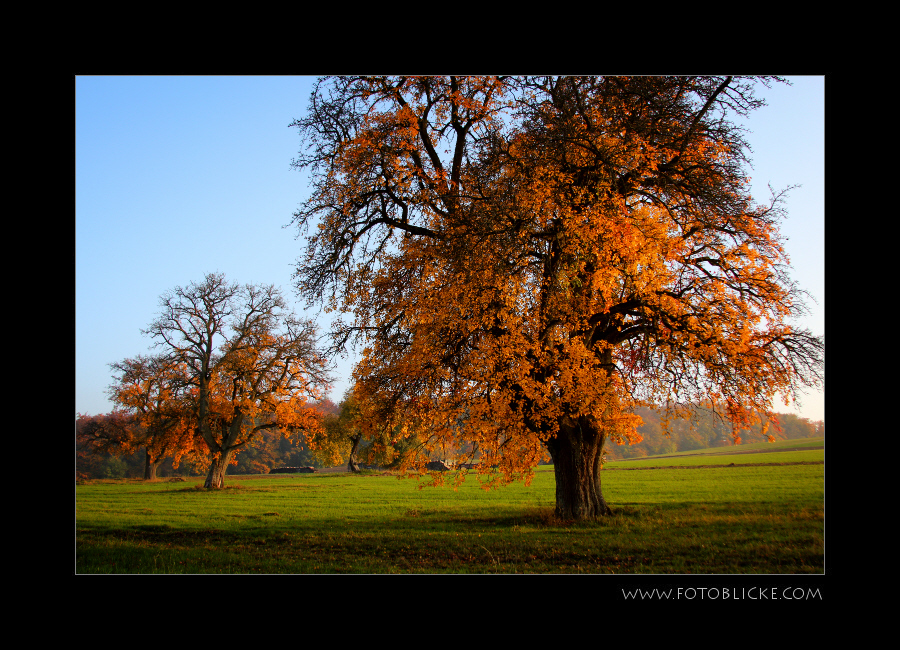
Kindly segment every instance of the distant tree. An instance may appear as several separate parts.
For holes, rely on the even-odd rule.
[[[233,474],[268,474],[273,468],[286,464],[282,461],[286,456],[281,450],[281,442],[284,438],[280,433],[272,429],[261,429],[250,443],[242,449],[240,453],[235,455]]]
[[[638,431],[642,439],[632,445],[614,445],[609,451],[609,459],[614,460],[720,446],[724,444],[735,445],[735,438],[726,420],[715,413],[722,410],[721,405],[714,408],[709,404],[704,404],[693,410],[689,418],[675,418],[669,420],[665,431],[660,427],[665,415],[663,410],[640,407],[635,412],[643,419]],[[824,421],[817,422],[789,413],[769,413],[764,420],[738,432],[740,443],[751,443],[812,437],[824,435]]]
[[[563,518],[588,519],[611,513],[600,488],[600,465],[605,443],[637,439],[635,407],[654,403],[679,416],[705,399],[723,403],[734,435],[770,409],[775,396],[820,383],[824,340],[788,322],[803,309],[803,293],[792,283],[780,238],[781,192],[759,205],[747,194],[746,143],[734,121],[765,103],[753,95],[756,80],[729,76],[625,77],[371,77],[331,77],[317,82],[306,117],[296,121],[306,145],[294,165],[311,171],[312,193],[293,217],[300,230],[311,229],[306,255],[297,268],[298,289],[304,297],[352,313],[351,321],[337,321],[333,334],[337,348],[358,339],[366,348],[355,371],[360,399],[378,409],[373,415],[381,430],[415,438],[417,449],[402,465],[421,473],[431,453],[471,443],[480,452],[486,482],[494,465],[502,481],[527,480],[548,451],[555,467],[557,514]]]
[[[76,448],[78,452],[95,458],[99,463],[89,463],[93,466],[93,474],[105,475],[110,456],[117,458],[135,453],[144,443],[144,432],[134,416],[122,410],[116,410],[109,413],[96,415],[76,414]]]
[[[317,464],[331,467],[347,462],[348,471],[360,472],[357,454],[362,438],[362,434],[359,428],[359,409],[351,388],[345,394],[340,404],[336,405],[327,400],[317,406],[323,413],[322,429],[310,437],[308,443]]]
[[[779,414],[779,421],[782,432],[783,439],[798,439],[815,437],[824,435],[824,422],[815,422],[807,418],[791,413],[787,414]]]
[[[210,453],[209,471],[204,485],[208,488],[223,488],[227,466],[235,460],[234,455],[248,445],[261,430],[275,429],[288,437],[319,429],[321,417],[311,402],[321,398],[329,380],[327,362],[317,348],[315,324],[289,312],[280,291],[272,285],[261,285],[228,283],[222,274],[208,274],[203,281],[174,289],[160,298],[160,315],[147,329],[166,359],[183,367],[194,405],[196,426]]]
[[[126,477],[128,469],[128,465],[121,457],[113,455],[108,457],[105,461],[104,464],[103,478],[113,479],[124,478]]]
[[[339,415],[341,411],[341,406],[335,403],[331,400],[327,398],[323,398],[315,403],[315,408],[324,415]]]

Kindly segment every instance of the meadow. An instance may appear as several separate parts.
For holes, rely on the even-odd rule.
[[[539,466],[530,486],[519,483],[484,491],[472,474],[461,487],[419,488],[422,482],[379,472],[228,476],[225,490],[206,491],[200,477],[182,482],[125,480],[90,481],[75,488],[75,573],[80,574],[289,574],[540,573],[644,574],[818,574],[824,573],[824,438],[702,450],[644,459],[609,462],[602,471],[602,489],[615,514],[603,521],[576,523],[555,519],[553,466]]]

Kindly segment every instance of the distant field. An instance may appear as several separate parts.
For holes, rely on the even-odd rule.
[[[810,439],[778,441],[771,443],[757,443],[682,452],[641,458],[612,461],[605,465],[607,469],[624,469],[645,466],[682,466],[722,464],[799,463],[824,463],[824,438],[812,438]]]
[[[450,487],[417,489],[417,482],[380,473],[229,476],[224,491],[205,491],[199,478],[184,482],[96,481],[76,486],[76,573],[550,573],[765,574],[820,573],[824,570],[824,448],[822,439],[715,449],[636,460],[610,462],[603,470],[603,491],[616,514],[604,521],[574,524],[553,518],[554,482],[552,466],[540,466],[531,485],[516,484],[485,492],[472,475],[456,492]]]

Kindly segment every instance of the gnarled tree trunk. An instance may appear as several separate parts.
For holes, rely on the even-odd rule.
[[[359,473],[361,471],[358,463],[357,453],[361,440],[361,434],[354,436],[348,463],[348,471],[355,473]]]
[[[219,489],[224,487],[225,476],[228,464],[233,454],[233,449],[214,454],[212,458],[207,478],[204,484],[204,488],[214,488]]]
[[[212,454],[210,467],[204,487],[208,489],[213,488],[219,489],[224,487],[226,471],[230,460],[242,445],[236,444],[241,428],[243,417],[240,409],[236,409],[229,423],[223,422],[218,422],[218,440],[208,423],[201,419],[201,432]],[[204,404],[201,399],[201,414],[204,409]]]
[[[547,443],[554,465],[556,484],[556,515],[561,518],[578,520],[593,519],[612,514],[611,510],[605,501],[601,491],[600,466],[606,435],[590,418],[584,417],[572,418],[564,417],[560,422],[558,434]]]
[[[158,463],[153,460],[150,452],[148,448],[145,453],[145,471],[144,480],[156,480],[157,474]]]

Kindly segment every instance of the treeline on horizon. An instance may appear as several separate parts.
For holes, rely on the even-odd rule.
[[[777,413],[777,426],[771,426],[764,433],[761,425],[739,432],[740,443],[735,443],[730,427],[709,409],[698,409],[691,420],[679,419],[671,420],[668,425],[668,435],[664,432],[662,411],[641,406],[636,412],[644,420],[638,431],[642,437],[641,442],[631,445],[606,444],[606,461],[619,460],[717,447],[766,442],[770,436],[776,440],[782,440],[824,437],[824,421],[814,421],[791,413]],[[238,455],[236,465],[229,466],[228,475],[266,474],[277,467],[323,467],[322,463],[303,442],[294,442],[269,429],[255,440],[253,444]],[[114,454],[76,448],[76,479],[106,479],[143,478],[145,470],[145,451],[142,449],[130,454]],[[188,460],[183,460],[176,469],[170,457],[159,463],[157,478],[203,476],[208,470],[204,467],[196,467]],[[326,399],[317,405],[323,415],[337,415],[341,407]],[[360,449],[360,456],[365,460],[365,449]]]
[[[776,413],[776,423],[764,431],[762,423],[738,432],[739,443],[735,441],[729,423],[723,420],[710,409],[698,409],[691,419],[673,419],[668,423],[669,435],[664,434],[661,410],[641,407],[634,411],[643,418],[643,425],[637,428],[642,437],[642,442],[632,445],[607,445],[606,450],[607,460],[616,460],[711,448],[770,441],[770,436],[774,441],[781,440],[824,437],[824,420],[815,421],[790,413]]]

